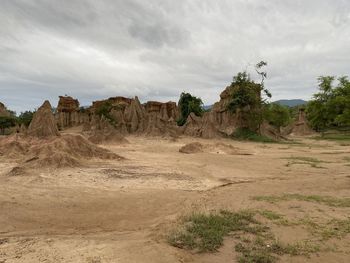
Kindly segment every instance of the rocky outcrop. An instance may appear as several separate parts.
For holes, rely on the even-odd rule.
[[[57,126],[52,110],[50,102],[46,100],[44,103],[37,111],[34,115],[32,120],[28,128],[27,133],[28,135],[41,138],[55,136],[60,136]]]
[[[283,129],[282,134],[285,135],[296,135],[298,136],[311,135],[315,133],[309,125],[306,116],[305,109],[301,108],[299,111],[297,119],[290,125]]]
[[[135,134],[158,135],[169,135],[177,132],[176,120],[178,115],[178,110],[175,102],[170,102],[164,103],[152,101],[146,103],[142,105],[137,96],[133,99],[121,97],[113,97],[106,100],[93,102],[93,106],[89,109],[93,115],[91,123],[85,126],[87,129],[89,125],[93,130],[95,129],[100,130],[105,128],[106,121],[113,125],[115,129],[119,131],[122,134]],[[100,112],[102,108],[103,113]]]
[[[235,114],[228,110],[228,105],[233,92],[233,88],[229,86],[220,94],[220,101],[215,103],[212,108],[210,112],[206,112],[202,117],[195,116],[192,112],[189,116],[183,128],[183,133],[190,136],[194,136],[206,138],[211,138],[218,137],[224,135],[231,135],[235,130],[237,128],[238,122],[237,114]]]
[[[78,125],[88,122],[89,122],[89,117],[88,113],[83,113],[85,112],[80,111],[79,105],[80,105],[78,100],[73,98],[69,96],[60,96],[55,116],[57,123],[58,127],[61,129]]]
[[[9,117],[10,115],[10,114],[3,103],[0,102],[0,117]]]

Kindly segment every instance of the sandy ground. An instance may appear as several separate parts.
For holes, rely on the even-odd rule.
[[[345,161],[350,155],[350,146],[332,142],[299,139],[300,144],[269,144],[241,142],[229,140],[208,140],[189,138],[181,138],[176,141],[158,138],[130,137],[127,145],[101,145],[127,159],[123,161],[95,161],[87,163],[85,168],[50,170],[39,169],[26,176],[7,176],[8,171],[16,165],[12,160],[0,160],[0,263],[25,262],[73,262],[77,263],[126,262],[236,262],[233,240],[228,238],[218,252],[210,254],[198,254],[172,247],[167,242],[167,235],[182,216],[196,211],[254,209],[270,209],[292,218],[305,216],[320,220],[335,218],[343,219],[350,215],[350,209],[333,207],[317,203],[293,200],[271,204],[252,200],[252,196],[290,193],[326,195],[342,198],[350,196],[350,161]],[[327,241],[338,248],[306,257],[282,257],[280,262],[350,262],[350,234],[342,238]],[[297,241],[308,237],[308,232],[300,226],[290,226],[285,228],[274,227],[274,232],[280,240]],[[196,141],[208,146],[203,153],[189,154],[179,153],[179,148],[188,143]],[[291,156],[312,157],[323,161],[316,167],[306,164],[288,164]]]

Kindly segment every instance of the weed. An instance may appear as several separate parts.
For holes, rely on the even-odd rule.
[[[268,210],[261,210],[263,211],[259,211],[259,214],[270,220],[279,220],[283,218],[283,216],[275,212]]]

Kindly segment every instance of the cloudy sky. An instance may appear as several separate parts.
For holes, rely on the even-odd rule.
[[[268,61],[268,79],[265,84],[273,94],[273,99],[310,98],[317,86],[317,75],[350,75],[350,0],[156,0],[0,0],[0,100],[17,112],[38,107],[45,99],[49,99],[55,107],[59,95],[67,94],[78,98],[82,105],[89,105],[91,101],[112,96],[139,96],[141,100],[177,101],[180,93],[186,91],[201,97],[206,105],[218,101],[220,91],[229,84],[234,74],[245,69],[252,71],[252,65],[261,60]]]

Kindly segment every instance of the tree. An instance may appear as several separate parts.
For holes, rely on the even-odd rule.
[[[262,108],[266,101],[261,97],[261,93],[263,90],[268,97],[272,95],[263,87],[263,81],[266,76],[265,71],[262,75],[262,81],[260,84],[254,82],[246,71],[237,73],[237,75],[233,77],[233,81],[230,86],[230,90],[231,98],[228,104],[228,109],[233,113],[237,114],[239,122],[239,128],[246,128],[254,132],[260,131],[260,126],[263,121],[263,113]]]
[[[291,116],[290,109],[277,103],[273,103],[266,105],[264,108],[264,119],[268,121],[270,125],[271,125],[275,126],[280,132],[281,127],[287,126],[291,121]]]
[[[182,92],[180,96],[180,98],[178,104],[180,111],[180,117],[177,121],[177,122],[179,126],[183,126],[186,122],[187,118],[192,112],[197,116],[202,116],[203,112],[204,112],[203,107],[203,103],[201,99],[201,98],[193,96],[189,93]]]
[[[338,128],[350,126],[350,83],[347,77],[344,76],[337,79],[338,81],[337,85],[334,84],[336,77],[334,76],[322,76],[318,78],[319,84],[319,92],[315,94],[313,100],[310,101],[307,106],[307,117],[311,126],[318,131],[322,131],[328,128]]]
[[[20,112],[22,113],[18,116],[17,121],[20,124],[22,124],[26,126],[27,128],[32,120],[33,116],[35,112],[31,111],[26,111],[24,112]]]
[[[16,119],[12,116],[0,116],[0,131],[3,136],[5,134],[5,130],[8,128],[12,127],[16,125]]]

